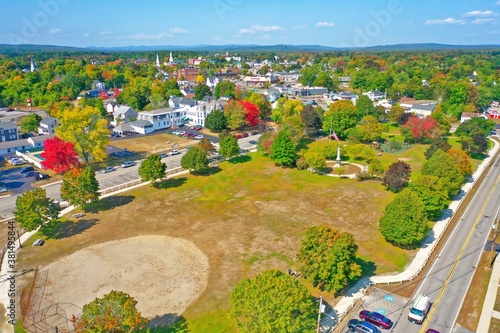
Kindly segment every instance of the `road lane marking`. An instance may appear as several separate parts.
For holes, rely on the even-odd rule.
[[[424,333],[428,323],[431,319],[434,312],[440,300],[450,281],[455,269],[463,254],[472,236],[475,232],[476,227],[483,218],[483,213],[487,205],[500,180],[500,176],[498,176],[494,186],[492,188],[488,194],[487,198],[484,202],[476,219],[476,220],[460,250],[460,251],[440,291],[427,316],[427,320],[425,320],[419,333]]]

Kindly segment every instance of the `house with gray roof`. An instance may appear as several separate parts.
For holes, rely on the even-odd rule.
[[[385,98],[385,94],[380,91],[375,89],[376,90],[371,90],[367,92],[366,92],[362,94],[366,96],[371,99],[370,100],[374,101],[378,101],[383,99]]]
[[[55,135],[55,131],[58,126],[59,126],[59,122],[57,118],[52,117],[48,116],[40,122],[40,124],[38,128],[38,133],[42,135]]]
[[[431,115],[433,111],[434,111],[436,107],[436,103],[424,103],[422,104],[414,104],[408,112],[412,113],[419,117],[423,118]]]
[[[136,119],[137,119],[138,112],[133,108],[129,106],[124,105],[120,105],[120,106],[114,108],[113,115],[113,119],[111,122],[112,125],[115,126],[122,123],[128,123]]]
[[[13,122],[0,122],[0,142],[13,141],[18,140],[18,128],[17,123]]]

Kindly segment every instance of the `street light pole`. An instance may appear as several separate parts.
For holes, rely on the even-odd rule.
[[[316,333],[320,333],[320,324],[321,320],[322,306],[322,296],[320,296],[320,301],[318,313],[318,318],[317,322]]]

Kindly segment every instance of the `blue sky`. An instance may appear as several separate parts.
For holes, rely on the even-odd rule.
[[[271,0],[192,0],[188,1],[146,0],[139,1],[93,0],[0,0],[0,43],[15,44],[45,44],[83,47],[92,46],[167,45],[228,44],[316,44],[338,47],[358,47],[404,43],[487,44],[500,44],[500,0],[459,0],[455,1],[433,0],[355,0],[345,1],[329,0],[289,1]]]

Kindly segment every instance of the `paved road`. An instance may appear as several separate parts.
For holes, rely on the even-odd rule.
[[[486,264],[478,262],[485,247],[488,235],[500,210],[500,159],[497,159],[465,211],[436,259],[416,290],[408,305],[404,310],[399,321],[395,327],[394,332],[412,333],[423,332],[431,327],[442,333],[453,332],[457,317],[476,267],[483,269]],[[414,299],[418,293],[430,295],[433,304],[425,321],[421,326],[410,323],[407,319],[408,313]]]
[[[104,174],[98,170],[95,174],[100,185],[100,189],[104,189],[130,182],[139,178],[138,171],[139,162],[134,167],[124,168],[118,167],[115,171]],[[0,199],[0,218],[7,218],[13,216],[13,212],[15,207],[16,198],[20,194],[16,194],[11,196]],[[168,170],[180,167],[180,161],[185,151],[181,150],[182,154],[166,157],[161,160],[166,164]],[[57,183],[44,187],[47,192],[47,196],[60,201],[60,183]],[[249,143],[250,140],[258,140],[258,136],[251,136],[249,137],[238,140],[239,144],[242,149],[249,149],[255,146]]]

